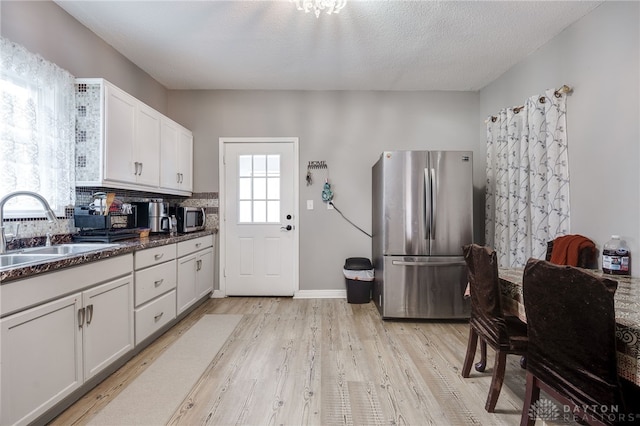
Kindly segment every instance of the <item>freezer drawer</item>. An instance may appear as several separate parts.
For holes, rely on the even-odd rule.
[[[467,268],[463,257],[426,257],[384,256],[381,280],[376,281],[376,288],[374,292],[375,301],[383,318],[445,319],[450,318],[470,318],[470,306],[469,301],[464,299],[464,292],[467,282]]]

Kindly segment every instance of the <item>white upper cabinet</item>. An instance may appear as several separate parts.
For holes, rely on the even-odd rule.
[[[163,191],[168,193],[182,195],[190,195],[192,191],[193,136],[192,138],[192,132],[173,121],[163,116],[161,127],[161,137],[160,160],[161,167],[160,180],[160,186]]]
[[[136,99],[117,88],[105,83],[104,132],[105,143],[103,148],[105,153],[104,170],[104,179],[136,183],[136,173],[134,169],[135,142],[136,136],[135,128],[137,103]]]
[[[134,171],[137,161],[138,169],[137,174],[135,174],[137,183],[154,187],[159,185],[160,165],[160,125],[162,115],[158,112],[144,104],[140,104],[137,109],[136,132],[136,151],[134,155]]]
[[[76,79],[76,101],[77,105],[76,126],[76,181],[78,186],[100,186],[184,195],[191,196],[191,168],[184,170],[184,164],[192,165],[192,141],[191,132],[166,117],[157,111],[102,78]],[[169,121],[176,124],[176,141],[180,142],[182,133],[188,134],[191,142],[187,153],[176,145],[172,148],[171,155],[161,155],[165,145],[164,123]],[[168,174],[167,170],[173,170],[173,179],[179,181],[176,186],[165,185]]]

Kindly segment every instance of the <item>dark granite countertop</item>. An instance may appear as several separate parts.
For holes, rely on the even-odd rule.
[[[109,258],[149,248],[156,247],[188,240],[208,235],[216,234],[216,230],[206,230],[204,231],[178,235],[173,237],[163,234],[153,235],[143,238],[136,238],[116,242],[117,246],[108,248],[103,250],[72,255],[68,255],[41,263],[15,267],[0,272],[0,284],[4,284],[17,279],[27,278],[39,274]]]

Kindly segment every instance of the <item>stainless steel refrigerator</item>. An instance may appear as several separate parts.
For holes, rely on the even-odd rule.
[[[391,151],[383,153],[372,169],[372,188],[373,226],[372,251],[375,274],[373,290],[373,298],[383,318],[416,318],[429,319],[468,318],[470,310],[469,301],[464,299],[464,292],[467,282],[467,271],[462,252],[462,246],[473,242],[473,212],[472,151]]]

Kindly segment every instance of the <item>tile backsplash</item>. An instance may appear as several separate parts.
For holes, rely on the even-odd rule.
[[[152,198],[154,199],[161,198],[172,205],[177,204],[185,206],[205,207],[207,229],[218,229],[218,213],[219,201],[217,192],[192,193],[192,197],[183,197],[147,192],[115,189],[111,188],[94,188],[84,187],[76,189],[76,206],[87,205],[93,200],[92,195],[97,192],[115,192],[116,198],[125,202],[146,201]],[[65,217],[59,218],[57,223],[50,223],[44,218],[7,219],[4,223],[6,233],[15,235],[16,228],[20,223],[17,238],[21,239],[42,236],[49,232],[54,235],[71,234],[79,230],[74,226],[73,207],[68,207],[65,212]]]

